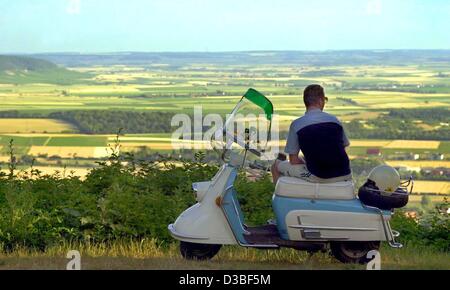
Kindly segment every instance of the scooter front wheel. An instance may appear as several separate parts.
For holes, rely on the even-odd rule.
[[[207,260],[211,259],[218,253],[222,246],[223,245],[203,244],[202,244],[186,242],[181,241],[180,244],[180,250],[181,254],[185,259],[190,260]]]
[[[356,242],[332,242],[330,246],[332,255],[336,258],[342,263],[365,264],[371,260],[367,256],[368,252],[372,250],[378,250],[380,246],[380,241],[368,242],[360,242],[354,241]]]

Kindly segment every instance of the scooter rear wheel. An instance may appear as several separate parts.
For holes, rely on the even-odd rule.
[[[218,253],[222,246],[222,245],[205,244],[201,244],[185,242],[181,241],[180,244],[180,250],[181,254],[185,259],[190,260],[207,260],[211,259]]]
[[[332,242],[330,246],[331,246],[331,252],[333,256],[343,263],[352,264],[366,264],[371,260],[367,256],[368,252],[372,250],[378,250],[380,246],[380,241],[374,241],[372,242]]]

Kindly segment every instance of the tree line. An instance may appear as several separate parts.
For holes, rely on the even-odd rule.
[[[393,121],[381,121],[376,123],[376,127],[369,129],[362,124],[355,120],[344,124],[344,127],[350,138],[355,139],[388,139],[392,140],[394,139],[417,140],[433,140],[446,141],[450,140],[450,128],[442,128],[434,130],[425,130],[414,126],[408,125]]]
[[[358,119],[343,124],[349,136],[354,139],[397,139],[420,140],[450,140],[450,127],[448,123],[450,119],[450,110],[446,109],[435,108],[433,109],[393,109],[377,118],[368,120]],[[113,134],[122,128],[124,133],[132,134],[145,133],[171,133],[175,129],[171,127],[171,121],[174,113],[164,112],[147,112],[116,110],[117,111],[106,110],[77,110],[71,111],[54,112],[47,115],[36,113],[26,113],[18,111],[4,111],[0,112],[0,118],[49,118],[61,120],[76,126],[81,133],[90,134]],[[436,129],[427,130],[418,126],[417,120],[433,127],[440,127]],[[287,132],[281,132],[281,139],[285,136]]]
[[[131,134],[136,133],[167,133],[172,131],[171,124],[173,113],[155,112],[120,111],[98,110],[93,110],[87,111],[81,110],[79,111],[68,111],[51,113],[48,117],[65,121],[74,125],[78,128],[81,133],[90,134],[108,134],[115,133],[122,128],[122,132]]]
[[[388,114],[384,114],[375,119],[368,120],[365,122],[367,126],[359,120],[354,120],[343,124],[350,137],[356,139],[396,139],[419,140],[441,140],[443,141],[450,140],[450,127],[448,123],[450,119],[450,110],[437,108],[431,109],[396,109],[390,110]],[[418,126],[417,121],[422,122],[433,127],[437,126],[437,129],[429,130],[424,129]]]

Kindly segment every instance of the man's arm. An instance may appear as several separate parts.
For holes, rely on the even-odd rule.
[[[340,125],[342,128],[343,135],[343,139],[344,147],[348,147],[350,146],[350,142],[345,131],[343,124],[339,121],[338,121]]]
[[[300,147],[298,138],[294,123],[292,123],[290,127],[290,128],[286,144],[285,151],[289,156],[289,160],[292,165],[300,164],[304,164],[303,158],[299,157]]]
[[[343,130],[343,139],[344,147],[346,147],[346,148],[350,146],[350,142],[345,132],[345,130]]]

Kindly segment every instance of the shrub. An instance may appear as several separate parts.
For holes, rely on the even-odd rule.
[[[401,235],[399,239],[402,243],[415,245],[416,246],[420,246],[431,247],[441,251],[450,252],[450,241],[449,237],[450,229],[450,217],[446,211],[449,207],[449,203],[446,199],[442,204],[437,205],[434,210],[424,215],[418,220],[406,217],[403,211],[397,211],[391,222],[392,227],[400,231]]]
[[[71,176],[62,176],[58,173],[51,175],[42,175],[37,171],[17,175],[13,171],[0,177],[0,242],[4,250],[12,250],[18,247],[41,249],[65,242],[94,242],[99,243],[130,238],[135,239],[157,239],[163,243],[170,243],[174,241],[168,234],[167,225],[173,222],[182,211],[195,203],[191,187],[191,183],[211,179],[218,169],[217,164],[203,164],[204,155],[198,154],[195,161],[185,161],[175,164],[169,160],[159,160],[159,162],[136,162],[131,155],[123,157],[113,153],[108,162],[100,162],[98,168],[92,169],[84,180]],[[442,251],[449,251],[449,218],[446,212],[448,201],[417,221],[408,218],[399,210],[392,219],[392,226],[401,232],[400,241],[404,243],[436,248]],[[248,224],[263,224],[273,216],[271,202],[274,187],[268,175],[262,177],[255,181],[249,180],[244,173],[239,173],[235,187],[239,193],[240,202]]]

